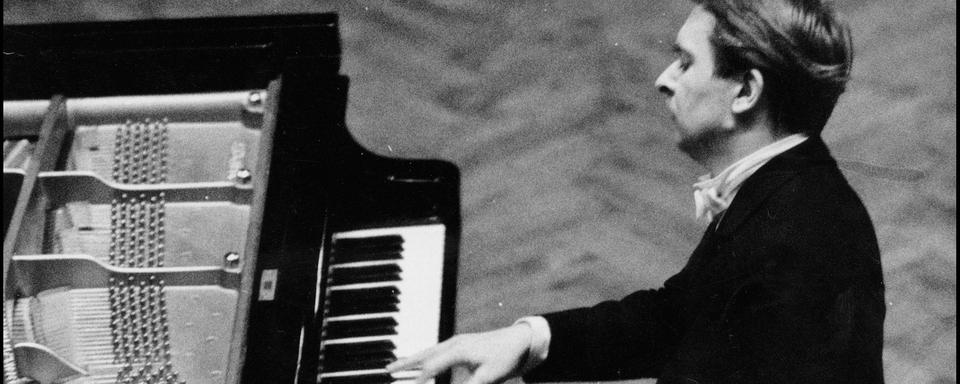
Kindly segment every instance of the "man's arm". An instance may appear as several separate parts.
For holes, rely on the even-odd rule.
[[[550,325],[551,335],[548,357],[544,362],[525,374],[524,379],[529,382],[568,381],[620,380],[658,376],[666,359],[674,351],[685,326],[680,314],[681,296],[685,290],[685,273],[681,272],[667,280],[663,288],[636,292],[618,301],[607,301],[592,307],[568,310],[544,315]]]
[[[675,306],[676,296],[682,292],[683,272],[666,281],[665,288],[636,292],[619,301],[604,302],[593,307],[558,312],[544,315],[550,328],[547,359],[531,370],[525,363],[530,360],[531,347],[536,341],[533,327],[526,321],[520,321],[512,326],[488,332],[458,335],[442,343],[389,365],[387,369],[393,372],[402,370],[420,368],[422,372],[418,380],[420,384],[454,367],[465,367],[472,373],[466,384],[483,384],[496,383],[523,374],[526,381],[560,381],[620,379],[655,376],[659,371],[665,356],[669,355],[681,331]],[[634,364],[641,358],[646,364]]]

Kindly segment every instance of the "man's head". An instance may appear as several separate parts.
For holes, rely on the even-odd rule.
[[[852,57],[852,46],[848,27],[838,19],[830,7],[816,0],[693,0],[697,5],[678,34],[675,46],[679,58],[659,76],[656,87],[670,97],[669,104],[680,126],[682,147],[686,150],[704,146],[760,119],[767,121],[776,135],[801,132],[813,135],[819,134],[843,90],[850,73]]]

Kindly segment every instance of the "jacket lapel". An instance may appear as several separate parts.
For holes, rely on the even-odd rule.
[[[749,218],[753,215],[762,204],[771,194],[779,189],[788,181],[805,169],[827,166],[836,167],[836,163],[825,144],[819,136],[812,136],[804,142],[772,159],[744,182],[731,205],[724,214],[717,228],[717,235],[725,237],[731,235]]]

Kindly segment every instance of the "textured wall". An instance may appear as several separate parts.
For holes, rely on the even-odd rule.
[[[459,332],[477,331],[508,324],[521,315],[590,304],[657,285],[681,267],[704,229],[694,222],[690,184],[703,171],[674,148],[672,125],[651,82],[669,61],[668,45],[691,5],[672,1],[431,1],[257,2],[121,1],[68,1],[4,1],[4,23],[337,11],[341,13],[345,73],[352,79],[347,123],[360,142],[378,153],[402,157],[443,158],[459,164],[463,174],[463,241],[460,266],[457,323]],[[864,197],[879,232],[889,303],[885,358],[888,383],[956,383],[956,4],[947,0],[856,0],[838,4],[853,26],[857,54],[853,82],[824,134],[856,190]]]

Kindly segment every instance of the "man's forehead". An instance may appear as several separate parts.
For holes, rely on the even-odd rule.
[[[683,25],[680,29],[677,35],[676,44],[680,47],[688,50],[694,46],[707,43],[707,38],[712,32],[716,23],[715,17],[701,6],[696,6],[691,12]]]

